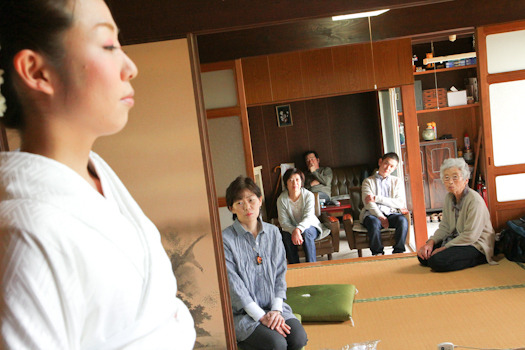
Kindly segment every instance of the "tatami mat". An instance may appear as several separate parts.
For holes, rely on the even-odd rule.
[[[325,324],[304,324],[309,340],[306,350],[317,349],[341,349],[345,344],[379,339],[378,350],[435,350],[440,342],[450,342],[459,345],[488,349],[507,349],[525,346],[525,325],[523,319],[525,312],[524,289],[508,289],[464,294],[444,295],[407,299],[390,300],[358,304],[354,305],[354,327],[350,322]]]
[[[484,265],[465,270],[447,273],[433,273],[427,268],[420,266],[415,256],[396,258],[386,258],[375,260],[349,260],[330,265],[315,266],[303,264],[289,269],[287,275],[288,286],[330,283],[346,283],[355,284],[359,292],[356,298],[353,315],[355,327],[350,322],[340,323],[304,324],[310,340],[306,349],[339,349],[347,344],[369,340],[380,339],[378,349],[388,350],[415,349],[436,349],[438,343],[447,341],[459,345],[482,348],[501,349],[525,347],[525,323],[522,318],[525,313],[525,265],[502,260],[497,266]]]
[[[525,269],[515,263],[504,259],[497,265],[491,265],[487,264],[464,270],[446,273],[432,273],[429,268],[421,266],[415,256],[396,258],[387,258],[376,260],[365,260],[355,259],[338,262],[330,265],[310,266],[303,264],[299,267],[289,267],[287,274],[287,282],[289,287],[317,284],[354,284],[359,292],[356,299],[364,299],[398,295],[407,295],[419,293],[427,293],[507,285],[525,284]]]

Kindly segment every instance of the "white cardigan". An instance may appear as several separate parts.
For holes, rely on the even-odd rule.
[[[372,215],[379,217],[383,215],[376,204],[381,204],[389,207],[396,211],[400,212],[400,209],[406,207],[401,192],[400,178],[394,176],[390,176],[391,180],[391,192],[389,197],[384,197],[377,194],[380,193],[375,180],[377,172],[375,174],[370,176],[362,182],[362,198],[364,206],[360,214],[360,221],[363,222],[367,211]],[[364,200],[366,196],[371,194],[376,196],[375,202],[364,203]]]
[[[434,234],[429,239],[439,243],[455,230],[458,232],[458,236],[446,243],[445,247],[472,245],[486,256],[487,262],[494,265],[493,256],[495,241],[495,233],[490,220],[490,214],[482,197],[475,190],[469,189],[464,196],[461,209],[457,221],[456,221],[453,203],[453,194],[447,193],[444,203],[443,214],[443,218]]]
[[[289,199],[288,191],[286,190],[282,192],[277,201],[278,216],[280,225],[284,231],[292,233],[295,228],[299,228],[302,232],[311,226],[315,227],[320,234],[316,239],[317,240],[324,238],[330,233],[330,230],[320,223],[319,219],[315,216],[315,199],[314,194],[305,188],[301,188],[301,197],[298,199],[303,201],[304,206],[303,215],[301,221],[297,222],[294,217]]]

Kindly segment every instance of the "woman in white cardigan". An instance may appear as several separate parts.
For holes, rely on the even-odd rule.
[[[298,168],[287,169],[283,177],[283,181],[286,185],[287,190],[282,192],[277,201],[278,216],[280,225],[283,230],[283,239],[289,264],[299,263],[299,258],[297,246],[302,245],[305,252],[306,262],[316,262],[316,254],[315,241],[323,232],[320,222],[315,214],[315,199],[313,193],[304,188],[304,174]]]
[[[443,210],[443,218],[438,229],[418,251],[418,260],[425,266],[431,267],[433,271],[440,272],[459,270],[488,262],[493,263],[492,259],[494,250],[495,234],[490,219],[490,214],[482,197],[475,191],[469,188],[468,184],[470,172],[463,158],[449,158],[444,161],[440,170],[441,179],[449,192],[446,197]]]

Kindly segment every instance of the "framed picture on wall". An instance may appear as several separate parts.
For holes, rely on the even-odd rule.
[[[281,106],[276,106],[276,114],[279,128],[280,127],[284,127],[293,125],[291,112],[290,105],[279,105]]]

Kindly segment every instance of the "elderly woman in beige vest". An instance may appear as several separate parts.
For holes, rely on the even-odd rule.
[[[444,161],[440,169],[440,176],[448,192],[444,202],[443,217],[438,229],[418,251],[418,258],[422,265],[431,267],[433,271],[442,272],[459,270],[486,263],[493,263],[493,256],[495,237],[495,233],[490,220],[490,214],[482,197],[475,191],[468,187],[470,172],[463,158],[449,158]]]

